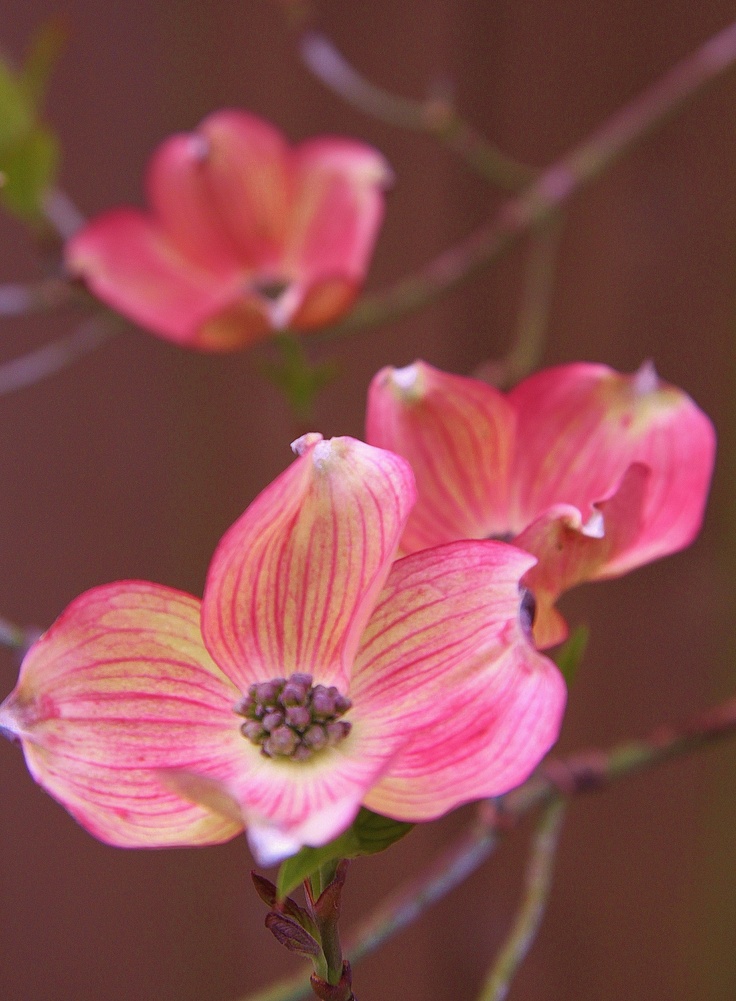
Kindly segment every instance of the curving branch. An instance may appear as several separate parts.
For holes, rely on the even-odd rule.
[[[50,278],[28,283],[7,283],[0,286],[0,317],[15,317],[54,309],[64,305],[73,299],[73,289],[69,282],[56,278]]]
[[[78,326],[73,332],[15,359],[0,364],[0,397],[35,384],[69,366],[83,356],[90,353],[114,336],[127,325],[126,320],[111,312],[107,311],[92,316]]]
[[[507,191],[516,192],[532,181],[537,171],[506,155],[457,114],[451,103],[446,98],[429,98],[424,101],[417,101],[392,94],[364,78],[344,57],[329,38],[315,30],[307,30],[299,38],[299,49],[303,62],[318,79],[353,107],[391,125],[433,136],[458,155],[481,177]]]
[[[525,882],[525,892],[510,934],[502,947],[478,997],[478,1001],[504,1001],[508,994],[513,978],[527,955],[539,930],[551,892],[553,871],[566,808],[564,800],[557,798],[548,803],[534,834]]]
[[[507,201],[492,221],[437,257],[416,274],[406,277],[383,291],[363,296],[345,319],[312,336],[328,339],[346,335],[366,327],[394,321],[420,309],[490,265],[519,241],[524,234],[546,223],[578,192],[610,166],[624,153],[672,116],[685,103],[736,63],[736,25],[735,21],[686,57],[640,95],[613,115],[580,144],[538,176],[520,196]]]

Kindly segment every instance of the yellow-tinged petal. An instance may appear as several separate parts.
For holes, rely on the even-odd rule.
[[[490,541],[453,543],[411,555],[395,564],[366,630],[357,661],[351,695],[371,729],[403,735],[406,739],[383,776],[366,795],[366,806],[397,819],[417,821],[436,817],[465,802],[505,792],[526,778],[557,738],[566,699],[565,683],[554,664],[532,648],[522,607],[520,580],[534,559],[515,547]]]
[[[77,598],[25,656],[17,687],[0,708],[0,726],[20,739],[31,774],[99,839],[119,846],[148,847],[218,843],[235,836],[243,827],[230,810],[214,811],[179,795],[161,776],[169,769],[187,769],[215,779],[229,772],[244,743],[232,706],[240,694],[212,661],[201,642],[199,600],[162,586],[138,582],[124,582],[94,589]]]
[[[345,692],[359,639],[379,591],[386,578],[415,495],[413,476],[407,464],[399,457],[348,437],[323,441],[319,435],[308,435],[295,444],[300,456],[279,478],[266,488],[222,539],[211,562],[203,603],[203,631],[209,651],[229,677],[244,690],[251,683],[302,672],[313,675],[316,683],[335,684]]]
[[[515,439],[515,413],[501,393],[477,380],[447,374],[419,360],[403,369],[383,368],[373,379],[369,390],[366,426],[366,440],[404,456],[411,464],[417,479],[418,499],[402,540],[402,551],[409,552],[462,538],[483,538],[508,532],[508,481]]]

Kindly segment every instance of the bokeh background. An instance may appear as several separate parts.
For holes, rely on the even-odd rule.
[[[686,388],[713,417],[721,435],[718,467],[704,533],[690,550],[616,582],[589,586],[569,596],[564,606],[571,620],[590,623],[592,643],[571,699],[561,746],[605,745],[701,707],[734,690],[736,531],[733,511],[736,269],[736,73],[722,78],[576,199],[567,215],[543,361],[596,360],[630,371],[651,356],[663,377]],[[288,444],[298,430],[278,391],[259,375],[264,350],[222,358],[187,353],[140,331],[113,341],[52,379],[0,399],[0,614],[25,625],[48,626],[71,598],[92,585],[127,577],[150,579],[201,594],[208,561],[222,532],[290,459]],[[63,142],[62,184],[85,213],[141,200],[143,166],[158,141],[223,105],[243,106],[276,122],[294,140],[325,131],[354,135],[377,145],[394,165],[397,179],[369,281],[375,289],[416,267],[487,219],[497,197],[430,139],[393,130],[346,107],[301,67],[277,3],[264,0],[122,0],[3,0],[0,47],[17,58],[37,23],[61,9],[69,18],[70,40],[52,84],[48,115]],[[112,849],[94,841],[31,781],[16,747],[0,745],[0,994],[14,1001],[232,1001],[296,964],[263,929],[264,908],[249,886],[250,860],[244,838],[218,848],[144,853]],[[539,940],[512,990],[512,999],[719,1001],[736,997],[736,746],[718,747],[573,803],[564,832],[552,900]],[[320,23],[352,61],[372,79],[400,93],[421,98],[436,82],[452,82],[462,114],[510,153],[541,168],[735,15],[727,0],[591,3],[584,0],[423,0],[323,0]],[[512,338],[526,248],[522,244],[497,267],[410,319],[317,351],[339,363],[340,376],[319,399],[314,424],[323,433],[361,434],[366,386],[377,367],[423,359],[463,373],[502,353]],[[517,832],[469,883],[355,971],[359,998],[470,1000],[514,913],[528,831]],[[347,894],[345,927],[434,855],[471,817],[467,810],[416,831],[384,856],[352,865]],[[0,357],[9,359],[72,330],[80,317],[59,313],[3,322]],[[37,274],[37,248],[17,221],[0,218],[0,281],[21,281]],[[14,685],[17,663],[0,650],[0,687],[4,695]]]

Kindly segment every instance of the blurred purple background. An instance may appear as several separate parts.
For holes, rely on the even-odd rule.
[[[719,463],[704,534],[690,550],[618,581],[575,591],[563,605],[571,621],[589,622],[593,641],[570,701],[562,747],[602,746],[693,711],[734,690],[736,535],[733,512],[735,367],[736,75],[733,70],[577,198],[567,216],[544,363],[584,358],[631,371],[649,356],[665,378],[686,388],[714,419],[720,434]],[[0,400],[1,616],[45,628],[82,589],[124,577],[150,579],[200,594],[208,562],[221,533],[290,459],[288,444],[297,431],[280,395],[258,373],[264,350],[218,358],[185,352],[142,332],[120,337],[58,376]],[[495,203],[484,186],[432,140],[391,129],[344,106],[301,68],[276,3],[265,0],[95,3],[90,0],[4,0],[0,45],[17,58],[38,22],[61,9],[69,18],[71,39],[50,90],[49,115],[63,142],[62,184],[87,215],[121,202],[140,203],[144,165],[157,142],[221,106],[243,106],[272,120],[294,140],[318,133],[341,132],[375,143],[398,174],[369,282],[374,289],[413,269],[484,221]],[[95,842],[30,780],[17,748],[0,745],[0,992],[12,1001],[231,1001],[294,965],[262,926],[265,911],[249,884],[250,858],[243,838],[217,849],[149,852],[118,851]],[[736,746],[674,763],[571,805],[545,927],[510,997],[543,1001],[732,999],[736,994]],[[546,165],[734,16],[732,3],[665,0],[609,4],[454,0],[324,1],[321,25],[367,76],[400,93],[421,98],[434,82],[452,80],[462,114],[509,153],[538,167]],[[361,434],[366,385],[379,366],[421,358],[462,373],[503,352],[512,336],[525,248],[521,246],[494,269],[411,319],[318,351],[338,361],[341,375],[320,397],[314,424],[323,434]],[[355,971],[359,998],[470,1000],[515,910],[527,833],[519,832],[467,884]],[[471,815],[464,811],[418,830],[381,858],[354,863],[349,876],[345,926],[435,854]],[[2,359],[13,357],[73,329],[78,317],[50,314],[3,324]],[[19,223],[0,218],[0,281],[21,281],[36,275],[36,249]],[[3,696],[14,684],[17,664],[0,650]]]

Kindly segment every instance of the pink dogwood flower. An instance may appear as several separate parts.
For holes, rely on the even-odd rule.
[[[242,111],[226,110],[209,115],[193,133],[173,135],[158,148],[149,165],[146,182],[150,213],[123,207],[97,216],[65,245],[66,267],[71,275],[83,279],[96,296],[140,325],[183,346],[216,352],[242,347],[286,327],[304,331],[331,322],[349,308],[363,283],[384,210],[384,191],[391,179],[391,170],[377,150],[351,140],[330,137],[316,138],[291,149],[280,132],[263,120]]]
[[[562,592],[583,581],[614,577],[689,545],[700,528],[714,461],[715,435],[711,422],[684,392],[660,380],[649,362],[633,375],[622,375],[600,364],[575,363],[546,370],[527,378],[506,395],[477,380],[444,373],[421,361],[402,369],[384,368],[372,381],[368,396],[367,441],[407,457],[416,473],[419,499],[408,521],[400,547],[408,553],[459,538],[507,538],[539,559],[523,580],[537,599],[534,639],[541,648],[564,640],[568,626],[553,604]]]
[[[526,778],[557,737],[565,702],[565,685],[554,664],[530,643],[528,613],[519,582],[535,561],[527,552],[496,541],[457,542],[392,561],[415,496],[414,476],[403,458],[346,437],[326,441],[312,433],[294,443],[299,458],[261,494],[222,539],[210,565],[203,601],[157,584],[129,581],[96,588],[77,598],[26,655],[16,688],[0,708],[0,728],[20,739],[32,776],[95,836],[114,845],[140,847],[207,844],[227,840],[246,827],[255,855],[264,865],[333,838],[351,823],[361,804],[402,821],[431,820],[462,803],[506,791]]]

